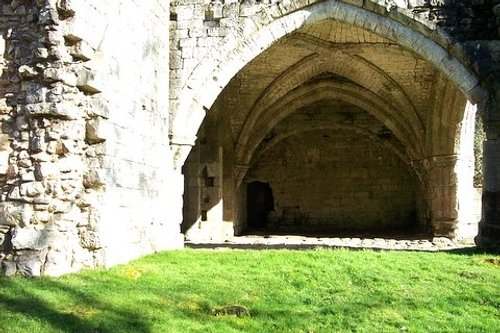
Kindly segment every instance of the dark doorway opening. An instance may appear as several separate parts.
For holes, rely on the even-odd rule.
[[[271,211],[274,211],[274,200],[271,187],[270,187],[269,183],[255,181],[247,184],[247,225],[248,229],[256,230],[257,229],[265,229],[268,225],[268,216]]]

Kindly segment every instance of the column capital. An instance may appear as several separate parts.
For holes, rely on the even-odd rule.
[[[170,145],[173,146],[183,146],[187,145],[190,146],[194,146],[197,138],[196,136],[188,136],[176,134],[170,134],[169,137]]]
[[[195,144],[196,137],[188,137],[172,135],[170,137],[170,148],[172,152],[174,168],[176,170],[180,170],[184,164],[190,152]]]
[[[443,155],[431,156],[428,160],[431,166],[452,166],[456,164],[461,158],[459,155],[453,154],[449,154],[451,155]]]
[[[474,161],[474,156],[467,156],[456,154],[449,154],[447,155],[441,155],[431,156],[425,159],[417,161],[414,161],[414,164],[418,165],[426,169],[430,169],[438,167],[455,167],[457,164],[462,162],[471,163]]]

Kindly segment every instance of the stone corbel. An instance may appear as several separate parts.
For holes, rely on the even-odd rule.
[[[186,160],[191,150],[195,144],[196,137],[192,137],[180,136],[174,134],[170,136],[170,146],[172,153],[173,158],[174,170],[180,171]]]

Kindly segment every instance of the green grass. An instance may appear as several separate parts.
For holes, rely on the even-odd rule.
[[[500,256],[473,252],[453,253],[380,252],[368,251],[326,250],[294,251],[281,250],[265,251],[232,251],[184,250],[153,255],[109,270],[88,271],[59,278],[42,278],[38,279],[0,278],[0,332],[83,332],[87,333],[144,332],[425,332],[500,332]],[[242,317],[212,315],[211,310],[229,305],[238,305],[248,308],[250,315]]]

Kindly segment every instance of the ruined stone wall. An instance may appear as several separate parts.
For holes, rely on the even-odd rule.
[[[84,199],[85,194],[84,177],[87,166],[85,152],[89,147],[85,141],[87,110],[77,106],[87,102],[86,91],[80,85],[77,74],[83,70],[83,59],[87,56],[76,44],[74,49],[68,45],[59,25],[60,17],[69,18],[72,12],[48,2],[14,1],[2,3],[2,26],[6,67],[2,74],[4,85],[1,97],[2,103],[3,160],[5,180],[2,185],[2,269],[8,276],[17,273],[29,275],[58,274],[61,265],[70,270],[93,265],[101,255],[101,247],[89,222],[90,213]]]
[[[350,132],[323,130],[303,133],[289,137],[266,151],[249,171],[245,182],[259,181],[269,183],[273,192],[275,208],[269,221],[272,225],[304,228],[308,230],[349,229],[377,229],[416,226],[416,206],[415,192],[418,192],[418,184],[409,168],[395,155],[368,139]]]
[[[168,50],[168,37],[165,32],[168,19],[168,2],[116,1],[111,2],[89,1],[40,1],[10,1],[2,3],[0,20],[3,69],[0,95],[2,118],[2,194],[0,230],[0,259],[4,274],[57,275],[83,268],[114,264],[159,249],[181,245],[179,234],[180,212],[168,216],[169,202],[179,211],[181,186],[173,173],[168,146]],[[179,191],[169,191],[169,181]]]

